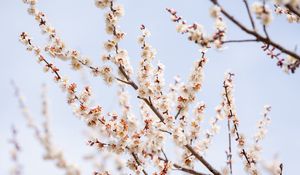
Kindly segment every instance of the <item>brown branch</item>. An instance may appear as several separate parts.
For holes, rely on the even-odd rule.
[[[165,124],[164,119],[162,115],[160,113],[151,103],[148,99],[143,97],[137,96],[137,98],[142,99],[151,109],[157,116],[160,120],[161,122]]]
[[[120,78],[116,77],[115,78],[115,79],[121,82],[126,84],[131,85],[131,82],[125,81]]]
[[[266,26],[267,25],[263,24],[263,30],[265,34],[265,36],[266,36],[269,41],[270,39],[270,38],[267,31]],[[266,14],[267,14],[267,12],[265,8],[266,4],[266,0],[263,0],[263,13]]]
[[[266,28],[266,25],[263,25],[263,30],[265,34],[267,39],[270,40],[270,38]]]
[[[167,158],[166,154],[162,148],[161,151],[163,154],[165,158],[165,162],[168,162],[168,158]]]
[[[300,18],[300,12],[293,8],[295,7],[291,6],[293,5],[287,4],[284,6],[290,11]]]
[[[194,169],[187,168],[175,163],[173,163],[173,165],[176,169],[176,170],[184,172],[189,174],[196,175],[209,175],[207,174],[193,170]],[[163,151],[162,149],[163,154],[165,158],[158,157],[158,159],[164,161],[164,162],[168,162],[168,159],[166,155]]]
[[[198,160],[211,172],[215,175],[221,175],[221,173],[212,167],[205,159],[192,148],[193,147],[189,145],[185,145],[185,146]]]
[[[215,175],[220,175],[222,174],[215,169],[200,155],[191,147],[193,146],[188,145],[184,146],[187,147],[190,152],[205,166]],[[143,97],[137,96],[137,98],[142,99],[151,109],[154,112],[161,122],[165,124],[163,116],[151,102],[149,97],[149,101],[148,99]],[[131,79],[127,74],[124,68],[124,66],[120,65],[119,66],[119,70],[121,73],[126,79],[129,83],[129,85],[133,87],[136,90],[138,90],[138,85],[133,81]],[[113,10],[113,4],[111,4],[111,10]],[[118,47],[116,47],[116,54],[118,51]]]
[[[180,108],[175,116],[175,121],[177,119],[180,114],[180,113],[182,109],[183,108]]]
[[[57,69],[54,69],[53,64],[48,62],[44,57],[45,56],[40,55],[39,58],[39,59],[45,63],[47,67],[49,67],[56,76],[57,80],[60,80],[61,78],[61,76],[59,74]]]
[[[172,135],[172,133],[168,131],[162,129],[158,129],[159,131],[164,132],[170,135]]]
[[[191,153],[204,165],[215,175],[220,175],[220,173],[216,170],[201,156],[189,145],[186,145],[186,146]],[[138,90],[138,86],[135,82],[130,79],[129,75],[127,75],[126,71],[123,65],[119,65],[119,70],[123,76],[124,76],[127,81],[126,84],[128,84],[134,88],[136,90]],[[155,108],[149,100],[144,98],[140,98],[146,102],[146,103],[163,123],[164,123],[164,120],[162,116],[159,111]],[[135,153],[131,153],[131,154],[137,163],[139,166],[140,164],[139,159]],[[61,78],[57,71],[53,70],[52,70],[57,76],[58,79],[62,79]],[[110,10],[114,12],[115,11],[113,8],[113,2],[111,2],[110,9]],[[115,48],[115,52],[118,53],[118,44],[116,44]],[[114,35],[116,35],[116,28],[117,27],[113,26],[114,29],[113,30]],[[44,61],[49,67],[50,65],[46,59],[41,60]],[[79,100],[79,99],[76,95],[74,99]],[[28,42],[31,46],[31,40],[28,40]],[[93,69],[97,69],[95,68],[90,66],[89,68]],[[146,175],[148,174],[143,170],[143,173]],[[84,65],[82,61],[79,60],[80,63]],[[53,68],[51,67],[50,67],[51,69]],[[126,82],[124,81],[123,81],[124,83]],[[182,169],[185,170],[187,169]]]
[[[283,164],[281,162],[280,167],[280,175],[283,175]]]
[[[185,145],[185,146],[200,162],[209,170],[215,175],[220,175],[222,174],[215,169],[200,155],[189,145]],[[165,124],[164,121],[164,119],[160,112],[152,105],[148,99],[138,96],[136,97],[140,99],[141,99],[147,104],[160,120],[161,122]],[[119,66],[119,69],[120,71],[127,80],[131,82],[130,84],[136,91],[138,88],[138,87],[134,82],[130,80],[130,78],[126,73],[122,66]]]
[[[225,16],[232,22],[236,25],[242,30],[248,34],[254,36],[258,41],[271,45],[282,52],[293,57],[298,60],[300,60],[300,55],[292,51],[285,48],[279,44],[268,38],[261,35],[255,31],[249,29],[240,22],[237,20],[224,9],[218,2],[218,0],[210,0],[213,4],[219,6],[221,10],[221,13]]]
[[[247,10],[248,15],[252,26],[253,31],[254,30],[256,30],[255,23],[251,14],[251,13],[248,2],[247,0],[243,0],[244,3]]]
[[[223,86],[225,90],[225,96],[228,106],[231,106],[231,101],[229,99],[228,88],[229,87],[225,85],[225,81],[224,80]],[[236,123],[234,122],[233,121],[234,131],[235,129],[236,139],[234,140],[238,141],[240,139],[240,135],[238,131],[238,127]],[[247,154],[244,148],[242,148],[242,154],[245,158],[248,164],[251,165],[251,163]],[[229,116],[227,117],[232,118],[234,116],[232,111],[230,107],[229,112]]]
[[[141,166],[141,164],[139,160],[137,155],[133,152],[131,152],[131,154],[138,165]],[[148,175],[148,173],[143,169],[142,171],[144,175]]]
[[[192,169],[186,168],[177,164],[173,164],[174,167],[178,169],[176,170],[182,171],[186,173],[188,173],[194,175],[209,175],[204,173],[198,172]]]
[[[131,81],[130,77],[129,77],[124,69],[124,67],[120,65],[119,68],[119,70],[126,79],[127,80],[129,85],[131,85],[136,91],[138,88],[139,87],[135,84],[137,83],[135,83],[132,81]]]

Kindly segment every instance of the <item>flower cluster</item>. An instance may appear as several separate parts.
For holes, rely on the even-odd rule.
[[[188,111],[188,105],[194,102],[196,97],[196,93],[200,91],[201,90],[204,76],[204,66],[207,61],[207,59],[205,55],[205,52],[201,52],[202,55],[199,60],[197,60],[194,64],[194,66],[191,74],[189,77],[189,81],[180,88],[180,91],[178,95],[179,95],[177,99],[178,104],[177,105],[177,109],[181,111],[181,115],[186,115],[186,114]]]
[[[10,175],[21,175],[22,173],[22,166],[20,162],[19,161],[19,155],[17,155],[21,152],[21,148],[19,143],[17,139],[18,132],[14,126],[13,125],[11,130],[12,134],[12,138],[8,141],[13,145],[13,149],[10,152],[11,158],[14,164],[10,171]]]
[[[68,99],[68,103],[72,105],[74,110],[74,114],[76,115],[85,121],[86,121],[87,125],[90,126],[94,127],[98,125],[100,117],[102,117],[102,109],[103,108],[98,105],[94,106],[95,107],[90,107],[90,98],[92,94],[90,86],[86,86],[82,92],[78,95],[76,95],[77,89],[77,85],[74,83],[69,84],[66,82],[63,83],[67,83],[62,86],[67,88],[63,90],[66,90]],[[80,103],[75,103],[75,101],[77,101]]]
[[[19,38],[19,39],[26,47],[28,51],[32,51],[38,59],[38,63],[45,63],[44,67],[43,68],[44,71],[47,72],[50,70],[55,74],[54,79],[56,81],[61,81],[62,79],[62,78],[59,74],[59,69],[53,64],[47,61],[43,55],[41,54],[41,50],[37,46],[33,45],[32,40],[28,34],[24,32],[22,32]]]
[[[258,171],[255,165],[255,162],[251,162],[249,158],[249,154],[246,151],[246,139],[244,135],[240,134],[238,129],[239,127],[239,120],[236,112],[233,94],[233,78],[234,74],[229,72],[225,74],[225,79],[223,83],[223,86],[224,90],[222,94],[224,103],[225,104],[223,109],[224,113],[228,120],[228,124],[229,140],[231,139],[232,135],[234,135],[236,141],[239,149],[240,157],[244,158],[244,166],[246,171],[253,175],[257,175]],[[228,160],[228,164],[231,166],[232,162],[231,161],[231,156],[232,158],[231,152],[227,153]],[[233,128],[232,126],[232,130],[230,126],[232,122]],[[231,145],[229,145],[229,151],[230,151],[230,150]]]
[[[271,11],[267,5],[259,2],[254,2],[252,6],[252,10],[255,14],[258,19],[260,19],[263,25],[269,25],[272,21],[272,15]]]
[[[299,9],[300,7],[300,1],[298,0],[273,0],[274,3],[277,4],[289,6],[295,9]]]
[[[131,110],[131,104],[129,102],[129,95],[127,91],[125,91],[125,86],[124,88],[121,84],[120,86],[120,89],[118,93],[119,100],[119,104],[122,110],[122,117],[128,124],[129,132],[132,132],[136,130],[138,125],[138,121],[137,121],[136,117]]]
[[[107,66],[97,67],[99,66],[92,66],[92,62],[91,61],[88,57],[84,56],[81,55],[79,51],[67,48],[65,44],[61,38],[58,35],[54,27],[50,25],[46,16],[43,12],[38,10],[36,6],[36,0],[24,0],[24,4],[25,3],[29,5],[28,10],[29,14],[35,17],[35,19],[38,23],[42,33],[48,35],[49,38],[48,43],[44,48],[44,49],[51,57],[58,58],[65,61],[70,60],[71,64],[70,64],[73,70],[78,70],[82,68],[84,66],[90,69],[93,75],[96,76],[102,76],[102,77],[106,83],[111,84],[113,80],[113,77],[111,68]]]
[[[152,98],[153,105],[157,107],[158,107],[159,110],[165,112],[162,114],[168,114],[169,108],[169,104],[167,95],[164,94],[164,90],[163,89],[165,85],[164,74],[164,70],[165,66],[161,63],[159,62],[156,69],[153,68],[152,62],[155,56],[156,52],[156,51],[146,40],[146,38],[150,36],[150,32],[146,29],[144,25],[141,25],[140,30],[141,28],[142,34],[138,39],[138,41],[141,46],[142,51],[141,52],[141,60],[139,66],[138,79],[139,87],[138,92],[139,90],[139,96],[145,98]]]
[[[260,154],[261,148],[259,144],[260,141],[265,137],[266,131],[266,127],[269,123],[270,122],[270,118],[268,116],[269,111],[270,113],[271,107],[269,106],[265,106],[264,108],[263,115],[263,119],[258,122],[258,130],[254,137],[254,144],[250,147],[248,151],[246,153],[246,140],[244,136],[240,134],[238,129],[239,127],[239,120],[236,113],[233,95],[233,81],[232,77],[235,75],[231,73],[226,73],[225,78],[223,85],[224,89],[223,96],[224,103],[222,104],[226,104],[222,107],[224,111],[224,112],[228,118],[228,121],[231,122],[232,121],[233,126],[232,130],[230,127],[230,123],[228,123],[229,131],[229,136],[232,137],[231,134],[235,135],[235,140],[237,141],[239,149],[240,156],[244,158],[244,164],[245,170],[251,174],[252,175],[256,175],[260,174],[260,172],[257,167],[256,164],[258,162]],[[228,152],[230,160],[228,160],[231,165],[231,159],[231,152]],[[231,147],[231,145],[228,146]]]
[[[287,21],[290,23],[300,23],[300,17],[293,13],[288,9],[285,7],[278,5],[280,4],[275,4],[274,7],[275,5],[275,10],[274,10],[276,14],[281,15],[283,14],[286,15]]]
[[[283,164],[279,161],[277,157],[275,157],[274,160],[273,160],[270,162],[264,163],[263,165],[265,169],[268,172],[272,175],[282,175],[283,173]]]
[[[213,17],[215,21],[215,31],[212,37],[213,42],[216,48],[220,49],[221,48],[222,48],[224,40],[226,39],[226,26],[221,16],[221,10],[219,6],[213,5],[210,10],[211,17]]]
[[[174,22],[178,23],[176,27],[177,32],[183,34],[187,33],[188,35],[188,39],[199,45],[204,48],[211,48],[210,43],[214,43],[214,44],[216,48],[220,48],[223,46],[223,42],[225,38],[226,26],[220,15],[220,8],[217,6],[213,6],[210,11],[211,15],[215,20],[215,27],[216,31],[214,32],[212,36],[206,36],[203,28],[201,24],[195,23],[191,25],[188,25],[186,21],[184,21],[182,17],[178,15],[176,10],[168,8],[166,10],[171,14],[171,18]]]
[[[263,140],[267,132],[266,128],[269,124],[270,123],[270,119],[268,116],[269,111],[270,113],[271,107],[267,105],[264,108],[263,115],[262,113],[263,117],[262,119],[258,121],[257,127],[257,131],[255,135],[254,136],[254,144],[250,146],[248,157],[251,162],[258,162],[260,159],[260,154],[262,149],[259,143],[259,142]]]
[[[48,108],[47,104],[48,104],[45,93],[45,88],[42,95],[43,99],[43,108],[42,113],[45,118],[45,120],[42,126],[43,126],[43,132],[39,129],[38,125],[35,124],[33,119],[25,102],[21,95],[17,86],[13,84],[14,88],[15,88],[15,92],[19,102],[21,110],[23,111],[23,115],[29,128],[33,130],[36,138],[37,140],[41,145],[45,151],[44,157],[43,155],[44,160],[51,160],[55,162],[56,167],[60,168],[60,169],[64,170],[66,175],[81,175],[80,171],[76,165],[68,162],[63,153],[63,151],[59,150],[55,145],[52,140],[50,133],[49,123]]]
[[[103,9],[109,7],[111,5],[112,1],[113,0],[95,0],[95,3],[96,7]]]
[[[189,140],[191,140],[192,141],[198,139],[198,138],[200,134],[201,129],[200,124],[203,120],[204,116],[204,111],[206,107],[204,103],[205,102],[201,102],[197,104],[195,109],[194,110],[194,120],[193,118],[190,124],[190,133],[188,141]]]
[[[121,31],[119,27],[118,26],[118,22],[120,19],[124,14],[124,10],[122,6],[118,4],[115,3],[114,0],[95,0],[95,2],[96,6],[102,9],[108,9],[108,13],[107,11],[104,16],[105,17],[105,21],[106,33],[110,35],[112,35],[112,39],[109,40],[104,43],[104,48],[109,53],[102,56],[102,60],[106,61],[109,60],[111,61],[120,68],[122,68],[125,72],[127,76],[131,75],[133,70],[130,64],[127,51],[123,49],[119,48],[119,42],[124,39],[125,35],[125,33]],[[119,74],[123,77],[123,73],[119,72]],[[115,54],[112,53],[115,52]]]
[[[160,62],[159,62],[155,71],[154,72],[154,105],[158,107],[160,111],[163,111],[163,114],[168,114],[170,110],[170,102],[169,98],[165,93],[163,90],[165,86],[165,80],[164,75],[165,65]]]
[[[219,124],[218,123],[219,121],[224,119],[225,118],[223,112],[224,104],[225,104],[222,100],[222,103],[218,106],[216,108],[216,114],[215,118],[211,119],[210,122],[210,128],[206,130],[205,134],[205,138],[204,138],[200,140],[196,143],[196,150],[203,154],[208,150],[210,145],[211,145],[214,134],[215,135],[219,132],[220,128]],[[198,110],[202,111],[203,109],[204,111],[205,106],[204,104],[200,104],[200,106],[195,109],[199,112]],[[201,120],[203,119],[199,118],[199,122],[201,122]],[[196,131],[199,132],[199,131],[200,130]]]
[[[67,93],[67,100],[70,105],[74,108],[74,113],[84,120],[86,121],[89,126],[96,126],[99,121],[98,119],[101,115],[102,110],[100,106],[90,107],[89,108],[89,104],[90,96],[92,95],[90,87],[85,87],[82,93],[78,95],[77,92],[77,84],[75,83],[69,83],[68,79],[66,78],[62,78],[62,77],[59,73],[59,69],[53,64],[47,61],[43,55],[42,55],[40,50],[37,46],[33,45],[30,37],[24,32],[20,35],[20,41],[26,46],[28,51],[33,51],[38,58],[38,62],[41,63],[41,62],[45,63],[44,67],[44,71],[48,72],[50,69],[54,75],[54,79],[62,89],[64,91]],[[74,103],[77,102],[79,103]]]
[[[139,87],[138,92],[139,90],[139,96],[148,98],[148,97],[153,95],[154,94],[153,75],[153,71],[154,73],[152,62],[155,56],[156,52],[154,48],[148,43],[146,41],[146,37],[150,37],[150,32],[146,29],[144,25],[141,26],[142,36],[138,37],[138,41],[141,46],[142,51],[141,52],[141,60],[139,64],[138,78]]]
[[[210,44],[210,40],[209,38],[205,36],[202,25],[195,23],[191,25],[188,25],[183,19],[181,16],[178,16],[177,11],[174,9],[167,8],[166,10],[171,14],[171,20],[179,24],[176,27],[177,32],[182,33],[182,34],[186,33],[189,35],[188,39],[205,48],[209,48],[210,47],[209,42]]]
[[[217,2],[210,10],[211,17],[215,19],[215,32],[210,36],[205,35],[203,28],[200,24],[195,23],[190,25],[172,9],[167,9],[173,21],[177,23],[177,32],[187,34],[189,39],[201,47],[201,56],[195,62],[187,82],[182,84],[177,76],[174,84],[169,85],[168,92],[164,89],[167,85],[164,77],[165,67],[160,61],[154,66],[153,61],[156,55],[156,51],[146,40],[150,33],[143,24],[140,28],[143,34],[137,39],[141,47],[140,60],[137,73],[137,85],[134,81],[133,69],[130,64],[127,51],[119,46],[120,41],[124,39],[125,33],[119,28],[118,23],[124,12],[124,8],[113,0],[95,0],[95,5],[99,8],[106,10],[104,15],[106,33],[112,37],[103,44],[106,52],[102,57],[102,61],[112,63],[117,67],[119,76],[112,76],[112,69],[108,66],[99,67],[93,66],[90,59],[81,55],[77,50],[68,49],[53,27],[49,23],[45,15],[36,8],[36,1],[28,0],[23,2],[28,4],[30,14],[34,16],[43,32],[49,37],[49,42],[43,50],[52,57],[58,58],[70,62],[73,70],[78,70],[84,67],[89,69],[96,76],[101,76],[109,85],[115,78],[118,83],[118,96],[120,109],[104,114],[102,107],[91,103],[92,91],[90,86],[85,86],[81,91],[78,84],[70,82],[60,74],[60,70],[43,56],[40,49],[33,44],[31,38],[25,33],[20,34],[20,40],[29,51],[33,51],[38,58],[39,63],[43,63],[44,71],[53,73],[55,81],[67,95],[67,101],[71,106],[76,116],[85,121],[94,135],[87,141],[88,145],[103,153],[109,153],[126,160],[126,166],[136,174],[149,174],[145,171],[155,169],[154,175],[166,175],[174,169],[191,174],[204,174],[196,171],[194,166],[197,159],[214,175],[222,174],[204,159],[204,155],[212,143],[212,139],[220,130],[219,122],[226,118],[228,123],[229,148],[226,152],[229,169],[224,170],[224,174],[230,170],[232,173],[232,162],[231,137],[237,141],[238,150],[244,162],[244,166],[249,173],[254,175],[259,173],[256,162],[260,153],[257,144],[264,136],[268,119],[266,115],[259,125],[258,133],[255,137],[255,144],[246,153],[246,138],[239,131],[239,123],[233,97],[233,73],[227,73],[223,82],[222,101],[216,108],[216,114],[210,121],[210,127],[202,133],[202,124],[206,106],[204,102],[197,103],[197,93],[202,89],[204,76],[204,67],[207,60],[205,50],[213,45],[217,48],[221,48],[225,42],[226,26],[221,16],[225,11]],[[23,110],[29,125],[36,133],[38,139],[47,151],[46,158],[56,161],[58,167],[66,169],[67,174],[74,174],[79,173],[76,168],[67,163],[62,153],[54,148],[50,135],[48,122],[44,123],[44,134],[39,130],[29,116],[28,110]],[[167,154],[164,150],[168,138],[171,142],[183,150],[178,155],[181,159],[183,165],[177,164],[167,158]],[[127,90],[126,85],[133,88],[137,92],[137,97],[140,101],[139,106],[140,118],[134,114]],[[262,6],[255,5],[255,14],[262,20],[264,25],[268,24],[269,9],[263,3]],[[94,175],[105,175],[112,174],[106,168],[96,168]],[[44,101],[43,115],[48,117],[47,102]],[[300,65],[295,61],[289,69],[292,71]],[[190,107],[196,103],[193,113],[190,113]]]
[[[263,115],[263,119],[260,120],[257,125],[258,130],[254,138],[255,142],[257,143],[262,140],[265,136],[267,131],[266,130],[266,125],[267,127],[270,123],[270,117],[269,119],[268,114],[271,110],[271,106],[267,105],[265,107],[264,105],[264,110],[262,114]]]

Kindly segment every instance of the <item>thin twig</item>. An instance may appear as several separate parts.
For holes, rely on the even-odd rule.
[[[267,25],[263,24],[263,30],[267,39],[269,40],[270,38],[267,31],[266,26]],[[266,4],[266,0],[263,0],[263,13],[265,13],[266,15],[267,12],[265,8]]]
[[[223,86],[225,90],[225,97],[228,105],[231,106],[231,102],[229,99],[228,88],[229,87],[225,85],[225,81],[224,80]],[[240,135],[238,131],[238,127],[236,123],[234,121],[233,124],[236,136],[236,141],[238,141],[240,139]],[[251,165],[251,163],[247,154],[244,148],[242,148],[242,154],[245,158],[248,164]],[[232,111],[230,106],[229,112],[229,116],[228,117],[232,118],[234,116]]]
[[[180,113],[182,109],[183,108],[180,108],[175,116],[175,121],[177,119],[180,114]]]
[[[283,175],[283,164],[281,162],[280,167],[280,175]]]
[[[165,161],[168,162],[168,159],[163,149],[161,149],[162,152],[165,158]]]
[[[138,165],[141,166],[141,164],[139,160],[137,155],[133,152],[131,152],[131,154]],[[148,173],[143,169],[142,171],[144,175],[148,175]]]
[[[247,0],[243,0],[244,3],[246,7],[249,18],[252,26],[253,31],[254,30],[256,30],[255,23],[252,16],[249,6],[248,1]]]
[[[126,84],[131,85],[131,82],[125,81],[117,77],[115,77],[115,79],[121,82]]]
[[[137,98],[142,99],[151,109],[157,116],[160,120],[161,122],[165,124],[164,119],[162,115],[160,113],[151,103],[148,99],[143,97],[137,96]]]
[[[177,168],[175,170],[181,171],[189,174],[196,175],[209,175],[201,172],[199,172],[194,170],[186,167],[184,167],[178,164],[174,163],[173,162],[173,167]],[[166,162],[168,160],[166,156],[167,155],[163,155],[166,157],[164,158],[158,157],[159,160]]]
[[[232,146],[231,139],[232,136],[231,135],[231,130],[230,119],[232,119],[228,117],[227,123],[228,133],[228,150],[227,157],[230,170],[230,174],[232,175],[233,174],[232,167],[232,149],[231,144]]]
[[[129,85],[131,85],[136,91],[138,88],[138,87],[133,81],[132,82],[130,78],[125,71],[123,66],[119,66],[119,70],[129,83]]]
[[[270,40],[270,38],[266,28],[266,25],[263,25],[263,30],[265,34],[267,39]]]
[[[248,42],[257,42],[260,40],[254,39],[243,39],[241,40],[229,40],[221,42],[223,43],[235,43]]]
[[[170,135],[172,135],[172,133],[168,131],[162,129],[158,129],[159,131],[164,132]]]
[[[178,169],[176,170],[182,171],[186,173],[188,173],[194,175],[209,175],[207,174],[201,173],[196,171],[192,169],[186,168],[177,164],[173,164],[174,167]]]

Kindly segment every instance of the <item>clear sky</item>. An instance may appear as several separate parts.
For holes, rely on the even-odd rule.
[[[0,99],[0,174],[7,174],[12,164],[9,157],[11,146],[7,143],[10,136],[10,127],[13,123],[20,132],[19,138],[23,151],[20,156],[25,175],[42,174],[64,174],[51,163],[42,161],[43,151],[34,138],[32,132],[27,128],[10,84],[10,80],[14,80],[24,95],[31,111],[38,122],[42,122],[41,111],[41,84],[46,83],[49,88],[52,130],[54,135],[54,141],[65,153],[68,159],[80,165],[84,170],[84,174],[90,174],[92,171],[91,167],[81,160],[81,155],[94,150],[85,145],[86,141],[83,135],[84,126],[83,122],[73,116],[70,108],[66,103],[65,96],[51,79],[51,75],[42,73],[42,68],[36,62],[34,56],[26,51],[24,47],[18,40],[19,34],[24,31],[28,32],[36,43],[41,44],[46,43],[46,37],[41,35],[40,31],[33,17],[29,16],[26,11],[27,6],[23,4],[21,0],[1,0],[0,13],[0,34],[1,38],[0,47],[1,51],[0,78],[1,84]],[[227,45],[228,49],[222,51],[210,50],[207,54],[209,61],[205,69],[205,79],[203,89],[197,100],[206,102],[208,108],[206,114],[208,118],[214,116],[214,107],[220,103],[224,72],[230,70],[235,73],[235,96],[237,109],[241,122],[241,131],[251,138],[255,130],[255,125],[265,104],[270,104],[272,108],[271,116],[272,120],[267,137],[263,142],[264,159],[268,160],[277,154],[284,165],[285,174],[297,174],[299,170],[300,144],[300,115],[299,111],[300,107],[300,71],[293,75],[286,75],[276,66],[276,62],[267,57],[260,48],[261,44],[253,43],[251,44],[235,44]],[[155,62],[159,60],[166,65],[166,78],[169,83],[175,75],[180,75],[184,81],[191,70],[192,63],[199,57],[198,47],[187,40],[185,36],[176,33],[175,24],[171,22],[169,15],[165,10],[166,6],[174,8],[190,23],[197,22],[205,26],[205,30],[210,34],[213,30],[213,21],[209,16],[208,11],[210,4],[208,0],[199,1],[195,0],[185,1],[175,0],[153,1],[139,0],[124,0],[119,2],[125,6],[125,16],[121,19],[120,28],[127,33],[126,39],[121,43],[121,47],[128,50],[133,67],[137,68],[140,50],[136,40],[140,34],[139,27],[143,23],[153,34],[149,40],[158,52]],[[70,0],[58,0],[46,1],[40,0],[38,8],[46,13],[50,22],[55,28],[68,46],[78,50],[84,55],[90,56],[95,64],[101,64],[100,57],[104,52],[103,42],[110,37],[104,33],[103,11],[95,7],[93,0],[78,1]],[[276,17],[269,30],[270,36],[288,48],[294,48],[300,41],[300,26],[296,24],[289,25],[283,17]],[[96,95],[95,100],[103,106],[107,112],[117,109],[116,87],[107,88],[100,79],[94,79],[91,74],[85,72],[83,75],[91,82]],[[218,167],[224,166],[226,143],[226,128],[222,127],[220,134],[214,139],[214,143],[207,155],[209,161]],[[231,10],[234,15],[246,24],[250,24],[246,17],[246,13],[241,0],[233,3],[226,3],[225,7]],[[73,80],[82,84],[82,74],[70,70],[68,64],[56,59],[55,63],[62,68],[62,73],[67,75]],[[228,21],[227,21],[229,39],[249,38]],[[239,173],[240,159],[235,157],[235,165]]]

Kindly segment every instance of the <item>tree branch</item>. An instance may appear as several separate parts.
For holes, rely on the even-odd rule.
[[[219,4],[217,0],[210,0],[213,4],[219,6],[221,10],[221,13],[225,16],[242,30],[248,34],[254,36],[257,40],[267,44],[271,45],[282,52],[293,57],[298,60],[300,60],[300,55],[292,51],[285,48],[279,44],[266,37],[264,37],[255,31],[249,29],[240,22],[237,20],[231,15]]]
[[[223,41],[224,45],[226,43],[235,43],[248,42],[257,42],[260,40],[254,39],[244,39],[240,40],[231,40]]]
[[[125,83],[131,85],[136,91],[138,89],[138,87],[130,78],[125,71],[123,66],[121,64],[119,67],[119,70],[126,79],[128,83]]]
[[[221,173],[215,169],[199,154],[193,149],[191,145],[185,145],[185,146],[200,162],[209,170],[215,175],[221,175]],[[138,96],[137,97],[137,98],[142,99],[151,109],[157,116],[160,120],[161,122],[165,124],[164,121],[164,119],[160,112],[152,105],[148,99]],[[127,81],[131,82],[130,84],[136,91],[138,88],[138,87],[130,78],[126,73],[123,67],[121,66],[119,66],[119,69],[120,71],[127,80]]]
[[[283,175],[283,164],[281,162],[280,167],[280,175]]]
[[[180,113],[182,109],[181,107],[177,112],[177,114],[175,116],[175,121],[177,119],[180,114]]]
[[[198,172],[192,169],[186,168],[177,164],[173,164],[174,167],[178,169],[176,170],[182,171],[186,173],[188,173],[194,175],[209,175],[207,174],[203,174],[205,173]]]
[[[253,31],[254,30],[256,30],[255,23],[251,14],[251,13],[248,2],[247,0],[243,0],[244,3],[247,10],[248,15],[252,26]]]
[[[160,120],[161,122],[165,124],[164,119],[162,115],[160,113],[151,103],[148,99],[138,96],[137,97],[137,98],[142,99],[151,109],[157,116]]]
[[[139,160],[137,155],[133,152],[131,152],[131,154],[135,160],[138,165],[141,166],[141,164]],[[142,171],[144,175],[148,175],[148,173],[143,169]]]
[[[194,169],[187,168],[175,163],[173,163],[173,165],[176,169],[176,170],[184,172],[189,174],[196,175],[209,175],[207,174],[193,170]],[[158,159],[163,161],[168,162],[168,159],[166,155],[163,151],[162,149],[162,152],[165,158],[158,157]]]
[[[228,88],[229,87],[225,85],[225,80],[223,84],[223,85],[225,92],[225,97],[228,105],[231,106],[231,101],[229,99]],[[240,138],[240,135],[238,131],[238,127],[236,123],[234,122],[233,121],[233,126],[235,131],[236,137],[235,141],[236,140],[237,142]],[[251,166],[251,163],[247,154],[244,148],[242,148],[242,152],[241,152],[244,157],[246,160],[249,166],[250,164]],[[234,115],[232,110],[230,107],[229,111],[229,115],[228,117],[232,118]]]
[[[189,145],[185,145],[185,146],[198,160],[206,167],[208,167],[206,168],[215,175],[221,175],[221,173],[212,167],[205,159],[192,148],[193,147]]]
[[[286,4],[285,7],[290,11],[300,18],[300,12],[293,8],[294,7],[289,4]]]

